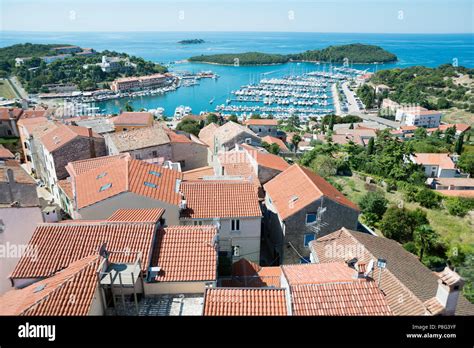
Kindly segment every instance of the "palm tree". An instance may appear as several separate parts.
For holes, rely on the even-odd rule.
[[[298,145],[301,141],[302,140],[300,135],[296,134],[292,137],[291,142],[292,143],[294,150],[294,151],[296,155]]]
[[[421,262],[425,253],[425,252],[435,244],[438,238],[437,232],[432,229],[431,226],[425,224],[418,227],[414,230],[414,239],[415,243],[419,251],[418,255]]]

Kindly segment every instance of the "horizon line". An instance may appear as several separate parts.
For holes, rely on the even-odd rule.
[[[0,29],[0,33],[4,32],[21,33],[285,33],[330,34],[374,34],[381,35],[385,34],[394,35],[467,35],[474,35],[474,32],[397,32],[338,32],[330,31],[326,32],[322,31],[265,31],[259,30],[255,31],[249,30],[232,31],[226,30],[222,30],[218,31],[214,30],[191,30],[193,31],[185,30],[172,30],[168,31],[152,30],[124,30],[126,31],[106,30],[90,31],[86,30],[74,31],[57,31],[37,30],[33,31],[17,30],[6,30]]]

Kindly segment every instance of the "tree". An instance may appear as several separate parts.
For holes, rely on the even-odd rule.
[[[275,143],[270,144],[266,142],[262,142],[262,147],[264,147],[268,152],[273,154],[278,155],[280,151],[280,147]]]
[[[370,138],[368,143],[367,150],[367,154],[370,155],[374,154],[374,147],[375,141],[373,137],[371,138]]]
[[[462,153],[463,148],[464,134],[461,134],[458,138],[455,144],[454,151],[459,155],[463,154]]]
[[[235,114],[233,114],[228,117],[228,121],[233,121],[231,122],[239,123],[238,118]]]
[[[379,228],[380,228],[385,237],[393,239],[401,243],[405,243],[411,241],[413,238],[413,231],[419,226],[429,224],[425,212],[419,208],[412,211],[394,206],[388,208],[379,224]]]
[[[189,133],[194,134],[192,135],[198,136],[200,130],[199,123],[197,120],[189,119],[183,119],[176,127],[176,129],[179,130]]]
[[[416,227],[413,234],[415,243],[418,249],[418,255],[421,262],[424,255],[429,249],[435,245],[439,237],[439,235],[427,224]]]
[[[415,130],[414,134],[414,138],[417,139],[425,139],[427,137],[427,133],[426,129],[422,127],[419,127]]]
[[[210,113],[209,113],[206,118],[207,124],[211,124],[212,123],[218,124],[219,120],[218,116],[216,114]]]
[[[318,155],[311,163],[311,167],[313,171],[317,173],[319,175],[326,178],[335,175],[337,172],[337,161],[333,158],[328,156],[322,155]]]
[[[441,200],[441,196],[438,195],[438,194],[431,190],[426,188],[421,188],[415,195],[414,200],[419,203],[422,206],[429,209],[433,208],[438,207]]]
[[[387,205],[388,201],[385,197],[384,193],[380,191],[374,191],[376,192],[369,191],[363,196],[359,202],[359,205],[364,215],[369,214],[374,214],[377,219],[376,221],[379,221],[387,210]]]
[[[300,124],[300,120],[298,116],[296,114],[292,114],[287,120],[287,122],[285,128],[286,130],[291,132],[295,132],[299,131]]]
[[[329,123],[328,130],[333,131],[334,125],[334,115],[331,115]]]
[[[437,109],[447,109],[451,107],[451,104],[446,98],[442,97],[437,100]]]
[[[262,119],[262,117],[258,114],[252,114],[250,117],[250,119]]]
[[[466,173],[468,173],[472,176],[474,176],[474,152],[464,152],[459,158],[457,165],[460,169]]]
[[[124,107],[126,109],[124,110],[128,112],[132,112],[134,111],[133,106],[128,102],[130,101],[127,101]]]
[[[293,149],[295,153],[296,154],[298,146],[302,139],[300,135],[296,134],[292,136],[291,142],[293,146]]]

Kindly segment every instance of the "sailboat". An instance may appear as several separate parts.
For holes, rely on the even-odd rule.
[[[213,103],[215,99],[215,97],[213,97],[209,102],[210,104],[214,104]]]

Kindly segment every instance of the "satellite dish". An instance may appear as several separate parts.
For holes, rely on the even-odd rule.
[[[372,272],[374,267],[374,263],[373,259],[371,259],[368,264],[366,272],[364,274],[365,278],[366,277]]]

